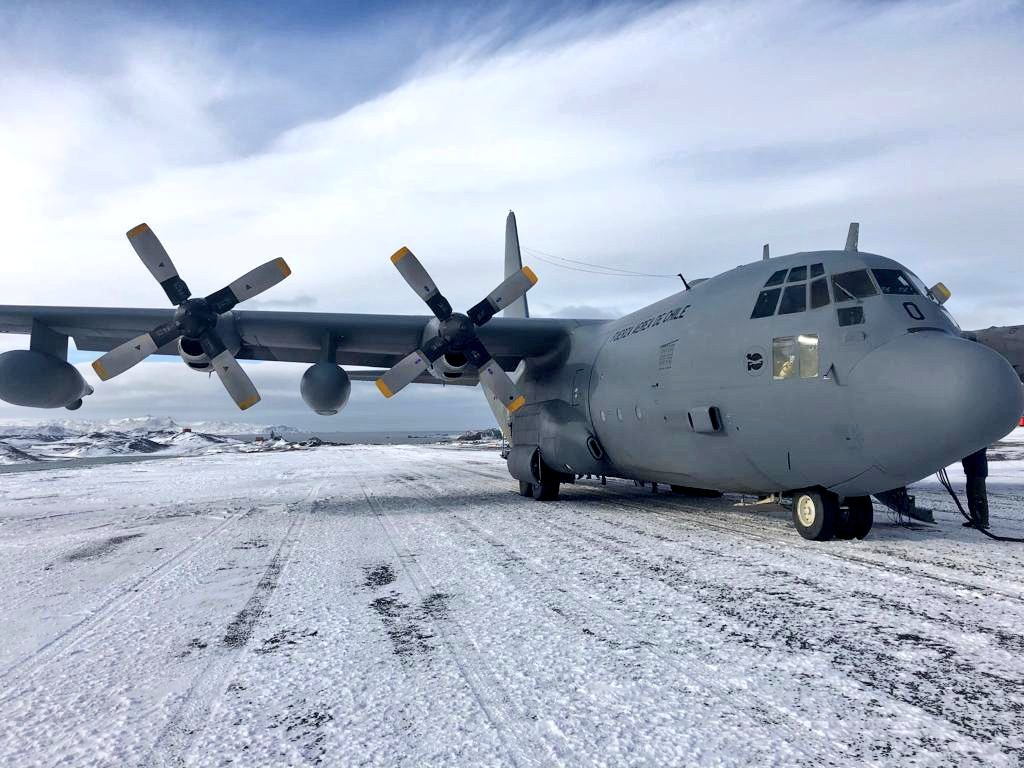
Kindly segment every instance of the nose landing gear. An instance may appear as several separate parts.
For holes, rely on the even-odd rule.
[[[816,541],[825,541],[835,538],[843,540],[863,539],[871,529],[873,521],[873,509],[870,497],[848,497],[844,506],[840,506],[838,495],[822,489],[807,489],[793,493],[792,511],[794,526],[803,538]]]

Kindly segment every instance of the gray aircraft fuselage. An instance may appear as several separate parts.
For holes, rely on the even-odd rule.
[[[1022,383],[1006,359],[987,347],[961,337],[958,325],[908,269],[886,257],[850,250],[799,253],[740,266],[615,321],[577,328],[557,361],[528,361],[521,380],[528,404],[511,418],[513,440],[512,475],[527,479],[514,454],[536,447],[545,465],[568,476],[591,473],[709,489],[761,492],[823,487],[843,496],[863,496],[905,486],[1002,438],[1016,425],[1024,408]]]

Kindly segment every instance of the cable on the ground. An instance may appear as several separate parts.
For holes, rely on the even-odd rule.
[[[969,522],[974,522],[973,517],[964,509],[958,496],[948,476],[946,469],[944,468],[937,473],[937,477],[940,483],[950,495],[954,501],[957,508],[962,516]],[[992,533],[986,529],[972,526],[988,537],[994,540],[1017,543],[1024,543],[1024,538],[1009,537],[1001,536]]]

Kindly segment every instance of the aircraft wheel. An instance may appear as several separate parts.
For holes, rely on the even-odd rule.
[[[846,519],[847,523],[846,527],[851,537],[860,540],[864,539],[871,530],[873,523],[873,504],[869,496],[847,498],[848,513]]]
[[[558,499],[561,481],[544,479],[539,483],[533,484],[533,498],[540,501],[553,501]]]
[[[525,482],[523,481],[519,481],[519,491],[520,495],[525,497],[532,498],[534,491],[534,487],[532,483]]]
[[[803,490],[793,494],[792,514],[795,527],[802,537],[809,540],[822,541],[830,540],[835,533],[840,519],[840,512],[838,498],[835,494],[822,490]]]

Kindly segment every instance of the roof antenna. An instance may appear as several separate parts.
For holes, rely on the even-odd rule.
[[[686,290],[690,290],[690,286],[687,282],[685,278],[682,274],[683,273],[677,273],[677,274],[680,278],[685,286]]]
[[[858,252],[859,228],[859,223],[855,222],[850,222],[845,248],[845,252]]]
[[[765,243],[763,247],[763,260],[766,261],[770,259],[769,244]]]

